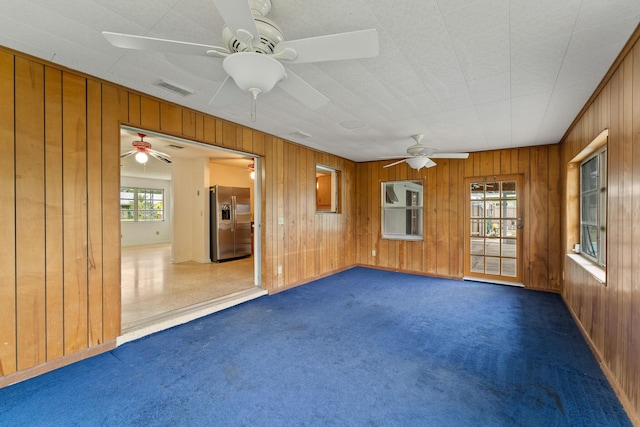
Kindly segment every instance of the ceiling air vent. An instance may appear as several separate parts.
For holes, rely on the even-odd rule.
[[[296,131],[291,133],[292,136],[300,138],[307,138],[311,137],[311,134],[304,132],[300,130],[296,130]]]
[[[181,96],[194,95],[195,91],[189,88],[180,85],[176,83],[165,80],[160,80],[154,83],[154,84],[164,89],[172,92]]]
[[[170,148],[176,150],[182,150],[184,147],[178,145],[170,144],[165,147]]]

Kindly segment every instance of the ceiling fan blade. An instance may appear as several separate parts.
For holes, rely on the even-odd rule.
[[[214,96],[208,104],[214,107],[224,107],[229,105],[236,101],[244,92],[239,88],[231,77],[227,75],[227,77],[219,88]]]
[[[217,56],[214,54],[207,54],[208,51],[219,53],[223,55],[230,52],[227,49],[220,47],[194,43],[171,40],[142,36],[133,35],[103,31],[102,34],[113,46],[129,49],[155,51],[167,53],[173,53],[206,56]]]
[[[429,157],[433,158],[452,159],[464,159],[468,158],[469,154],[470,153],[446,153],[436,152],[438,153],[433,153],[429,154]]]
[[[168,164],[171,164],[172,162],[171,160],[165,157],[154,150],[150,150],[147,154],[159,160]]]
[[[406,159],[402,159],[402,160],[397,161],[390,164],[384,165],[383,168],[386,168],[397,165],[401,163],[406,161]]]
[[[363,30],[322,36],[281,42],[277,44],[274,50],[274,56],[286,49],[291,49],[297,53],[296,57],[288,62],[295,63],[304,63],[363,58],[377,56],[379,52],[378,34],[376,29]]]
[[[325,105],[329,102],[328,98],[318,91],[304,80],[289,70],[286,70],[286,77],[278,82],[278,86],[289,94],[297,99],[308,107],[315,110]]]
[[[161,152],[157,150],[150,149],[148,152],[149,154],[154,153],[167,158],[171,158],[171,155],[167,154],[168,153]]]
[[[136,150],[131,150],[131,151],[124,153],[123,152],[120,156],[121,159],[132,155],[138,151]]]
[[[248,0],[213,0],[219,13],[228,27],[231,31],[233,35],[238,36],[238,30],[243,30],[251,34],[254,38],[254,40],[259,41],[260,37],[249,4]]]

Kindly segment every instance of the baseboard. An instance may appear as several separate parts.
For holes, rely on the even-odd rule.
[[[111,350],[116,347],[116,341],[111,341],[106,343],[89,348],[33,367],[0,377],[0,388],[2,388],[43,374],[79,361]]]
[[[336,274],[340,272],[348,270],[359,265],[352,265],[350,266],[328,272],[323,274],[310,277],[306,278],[303,280],[291,283],[281,288],[273,289],[268,290],[268,294],[272,295],[306,284],[311,282],[317,280]]]
[[[598,363],[619,400],[632,423],[636,427],[640,427],[640,414],[636,413],[634,408],[623,389],[618,382],[614,375],[605,362],[603,357],[580,321],[579,318],[567,301],[564,294],[561,294],[566,307],[567,307],[573,319],[596,359]]]
[[[354,267],[358,267],[367,268],[385,271],[395,272],[409,274],[424,276],[429,277],[450,279],[457,280],[462,280],[462,276],[441,275],[420,271],[402,269],[386,267],[379,266],[366,264],[355,264]]]

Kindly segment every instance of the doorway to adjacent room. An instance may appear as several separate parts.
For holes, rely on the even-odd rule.
[[[522,232],[523,224],[521,200],[520,196],[521,184],[519,174],[492,177],[470,178],[465,179],[466,189],[465,261],[465,279],[516,285],[522,285]]]
[[[136,148],[132,143],[140,139],[140,134],[145,134],[144,141],[150,144],[152,149],[165,155],[169,162],[151,156],[144,162],[138,162],[133,154],[121,158],[121,315],[121,330],[124,335],[156,323],[161,323],[190,310],[216,304],[222,299],[228,300],[236,294],[245,298],[253,291],[262,292],[260,280],[259,239],[257,228],[252,239],[252,255],[219,263],[211,263],[209,249],[209,187],[217,184],[247,187],[251,189],[251,220],[260,222],[260,181],[255,172],[260,168],[259,159],[244,153],[214,147],[139,129],[123,126],[121,130],[121,153],[127,153]]]

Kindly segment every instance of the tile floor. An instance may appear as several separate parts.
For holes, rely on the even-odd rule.
[[[219,263],[202,264],[195,262],[188,262],[173,264],[171,260],[171,246],[166,244],[122,248],[121,280],[122,286],[122,330],[126,331],[146,319],[206,301],[226,296],[242,290],[254,288],[254,280],[253,257]]]

